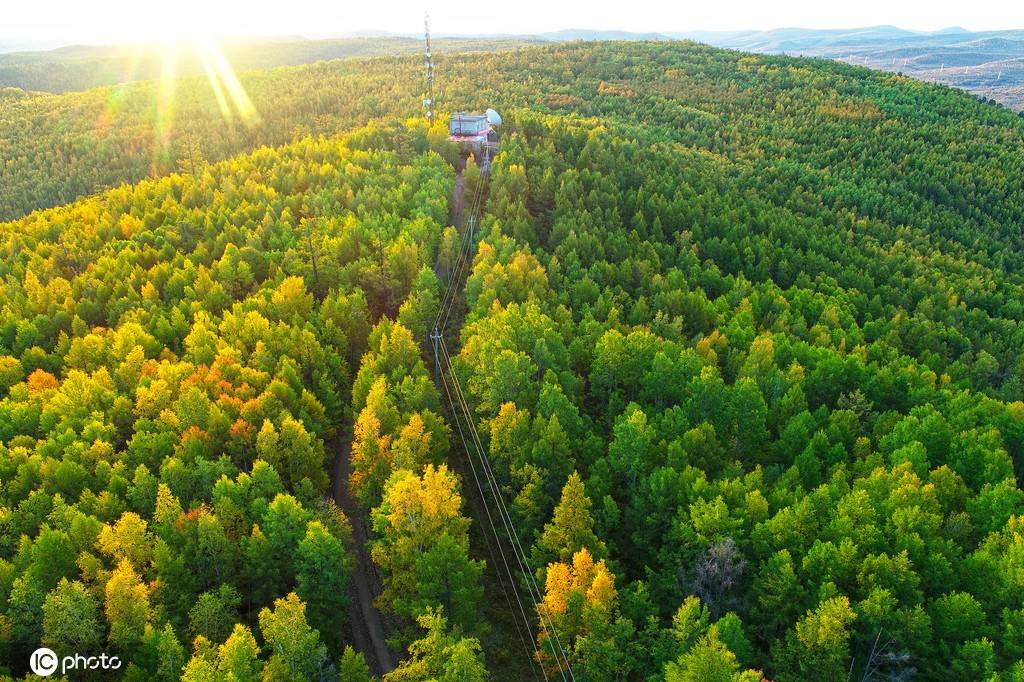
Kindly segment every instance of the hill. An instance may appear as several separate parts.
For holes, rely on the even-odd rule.
[[[543,33],[536,36],[545,40],[558,42],[567,41],[611,41],[634,40],[648,41],[655,40],[669,40],[666,35],[658,33],[642,33],[625,31],[609,30],[567,29]]]
[[[903,73],[921,79],[964,89],[982,98],[995,100],[1017,111],[1024,111],[1024,30],[973,32],[955,28],[929,33],[916,32],[884,26],[848,30],[779,29],[770,31],[710,32],[670,34],[677,38],[683,37],[722,47],[757,52],[812,56],[840,60],[877,69]]]
[[[342,140],[297,143],[208,167],[198,176],[175,176],[120,189],[0,227],[4,307],[0,434],[3,600],[0,618],[11,634],[0,648],[0,666],[20,676],[40,640],[56,650],[104,645],[120,652],[129,677],[164,679],[198,679],[209,663],[201,656],[189,662],[186,646],[196,636],[233,653],[220,672],[259,670],[252,632],[280,651],[266,666],[290,666],[301,675],[336,669],[354,619],[346,616],[353,549],[350,521],[325,495],[343,433],[350,432],[353,381],[360,391],[387,372],[359,364],[369,345],[378,353],[386,325],[370,329],[383,314],[413,320],[437,284],[430,269],[441,245],[452,178],[451,166],[424,144],[374,143],[398,130],[357,132]],[[419,382],[419,396],[402,396],[430,462],[443,463],[448,435],[432,387]],[[390,333],[397,350],[403,335]]]
[[[156,44],[109,46],[69,46],[46,51],[0,53],[0,86],[58,94],[135,81],[158,79],[166,67],[166,57],[170,47]],[[420,54],[423,49],[422,38],[392,36],[363,36],[346,38],[314,40],[299,38],[249,39],[229,39],[220,42],[220,48],[228,62],[241,71],[310,63],[336,59],[388,55]],[[523,47],[542,42],[538,39],[497,37],[485,39],[461,38],[440,38],[433,43],[437,53],[490,51]],[[174,74],[187,76],[205,73],[203,57],[193,44],[183,43],[174,48]]]
[[[774,127],[783,138],[768,141],[774,152],[799,163],[813,161],[823,174],[834,175],[841,171],[831,166],[844,152],[815,141],[818,107],[832,112],[828,119],[850,126],[877,127],[894,160],[909,153],[934,130],[942,139],[966,144],[959,166],[981,164],[995,171],[981,182],[1005,183],[998,165],[1013,169],[1017,162],[1006,145],[989,150],[984,141],[1016,135],[1017,127],[1003,114],[978,108],[968,97],[884,74],[841,65],[734,54],[688,44],[593,43],[554,46],[507,53],[441,56],[438,61],[439,102],[445,109],[526,106],[548,111],[614,117],[625,105],[675,140],[727,154],[748,154],[761,143],[755,139]],[[346,60],[244,73],[239,78],[260,119],[225,121],[215,92],[204,77],[183,78],[161,96],[158,83],[144,82],[59,96],[2,91],[0,100],[0,218],[13,218],[32,210],[69,201],[107,187],[185,168],[197,152],[206,160],[217,161],[261,145],[278,145],[304,134],[333,134],[378,116],[418,114],[422,96],[419,58]],[[979,137],[976,142],[954,131],[967,111]],[[864,175],[852,150],[845,159],[854,166],[842,173]],[[823,91],[812,93],[814,78],[825,79]],[[899,93],[897,100],[882,102],[882,93]],[[774,105],[786,106],[781,122]],[[158,100],[168,115],[157,116]],[[927,96],[927,108],[913,104]],[[629,58],[650,63],[629,64]]]
[[[1024,432],[1023,120],[955,90],[840,63],[738,53],[693,44],[620,42],[561,45],[508,53],[452,56],[443,61],[445,106],[502,109],[502,150],[486,179],[471,162],[457,179],[444,129],[386,115],[418,108],[414,58],[345,61],[248,75],[246,82],[263,123],[226,142],[218,112],[196,117],[191,139],[213,163],[188,162],[186,172],[124,185],[0,225],[0,516],[1,660],[18,676],[37,645],[102,647],[122,653],[135,678],[199,679],[284,674],[360,681],[387,669],[356,632],[362,619],[348,598],[359,573],[380,575],[372,590],[391,643],[409,651],[385,680],[519,679],[571,669],[580,680],[837,680],[867,676],[1010,680],[1021,678]],[[489,532],[487,511],[509,520],[525,550],[521,567],[500,552],[510,538]],[[281,147],[239,151],[302,125],[317,134]],[[450,225],[459,188],[476,210],[473,232]],[[323,136],[372,104],[381,120],[339,136]],[[443,329],[448,355],[435,355],[426,333],[447,300]],[[505,507],[474,480],[477,446]],[[76,95],[47,98],[54,111],[74,112]],[[40,116],[37,135],[64,135]]]

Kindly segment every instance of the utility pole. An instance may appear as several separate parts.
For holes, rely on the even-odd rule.
[[[425,15],[424,25],[425,27],[425,44],[426,96],[423,101],[423,105],[426,110],[428,125],[433,125],[435,117],[434,106],[434,68],[432,56],[429,15]]]

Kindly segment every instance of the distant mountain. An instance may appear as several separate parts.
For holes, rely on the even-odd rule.
[[[163,67],[163,46],[150,44],[97,46],[85,45],[47,46],[45,50],[11,43],[8,50],[0,42],[0,86],[57,93],[85,90],[90,88],[158,77]],[[423,51],[422,35],[367,30],[340,34],[325,34],[312,38],[296,36],[226,38],[218,41],[228,60],[237,71],[296,65],[342,58],[411,54]],[[486,34],[464,35],[439,33],[434,35],[434,53],[486,51],[513,49],[541,43],[581,41],[662,41],[673,39],[662,33],[636,33],[612,30],[569,29],[533,35]],[[175,71],[180,75],[200,73],[203,68],[201,57],[187,45],[179,51]]]
[[[655,40],[662,41],[672,39],[669,35],[658,33],[637,33],[624,31],[608,30],[567,29],[563,30],[536,34],[541,39],[558,42],[565,42],[581,40],[586,41],[633,40]]]
[[[704,31],[684,33],[669,33],[670,37],[695,40],[715,45],[748,51],[767,52],[782,52],[798,49],[808,49],[852,42],[858,43],[868,41],[908,40],[920,35],[914,32],[891,26],[877,26],[850,30],[844,29],[833,29],[813,30],[797,28],[783,28],[766,31],[744,31],[726,32]]]
[[[922,79],[968,90],[977,96],[998,101],[1015,110],[1024,111],[1024,30],[972,32],[960,27],[952,27],[933,32],[915,32],[891,26],[877,26],[853,29],[831,29],[825,30],[790,28],[759,31],[669,33],[668,37],[690,39],[716,46],[752,52],[809,56],[839,60],[876,69],[889,70]]]
[[[998,101],[1017,111],[1024,111],[1024,30],[973,32],[957,26],[931,32],[913,31],[887,25],[845,29],[808,29],[791,27],[759,31],[632,32],[615,30],[569,29],[530,35],[489,34],[485,35],[435,35],[435,52],[516,49],[530,44],[581,41],[661,41],[685,39],[740,51],[818,57],[889,71],[964,89],[982,98]],[[158,46],[68,46],[43,52],[11,52],[28,49],[7,38],[0,41],[0,87],[63,92],[157,77],[164,62]],[[238,38],[222,41],[225,56],[239,70],[301,64],[341,58],[415,53],[422,50],[422,35],[362,31],[341,36],[254,38]],[[178,74],[199,73],[202,69],[201,59],[186,50],[178,59]]]
[[[105,46],[73,45],[45,51],[0,53],[0,87],[14,87],[28,90],[60,93],[159,77],[164,66],[164,47],[150,44]],[[377,36],[313,40],[300,37],[252,38],[234,38],[218,41],[229,63],[238,71],[305,64],[343,58],[414,54],[423,51],[422,37]],[[498,36],[491,38],[437,38],[434,42],[434,53],[506,50],[549,41],[539,38]],[[178,50],[175,67],[177,75],[200,74],[204,68],[201,56],[193,47],[185,45]]]
[[[48,50],[56,48],[62,45],[62,41],[44,40],[29,40],[11,37],[0,37],[0,54],[22,51],[37,50]]]

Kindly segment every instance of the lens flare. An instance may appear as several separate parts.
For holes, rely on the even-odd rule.
[[[205,51],[200,51],[199,54],[203,67],[214,93],[221,115],[230,126],[233,122],[233,113],[224,91],[223,87],[211,60],[209,54]]]
[[[215,41],[211,40],[197,40],[195,44],[212,87],[225,120],[230,122],[234,114],[247,126],[260,124],[260,116],[229,62]]]
[[[178,53],[176,46],[168,46],[163,51],[161,73],[157,86],[154,129],[155,141],[153,169],[155,175],[160,166],[167,164],[171,158],[171,143],[174,120],[175,106],[175,94],[177,78],[176,70]]]
[[[236,121],[249,128],[261,124],[260,115],[226,56],[214,39],[197,37],[186,41],[166,40],[156,49],[160,64],[159,77],[155,84],[155,97],[153,105],[153,144],[151,170],[153,175],[158,175],[172,165],[175,155],[174,148],[178,99],[179,71],[186,57],[194,57],[201,66],[212,91],[223,121],[228,129],[234,128]],[[116,114],[123,94],[120,88],[113,88],[107,109],[98,122],[97,128],[105,127]]]

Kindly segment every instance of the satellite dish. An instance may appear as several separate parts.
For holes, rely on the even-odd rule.
[[[502,121],[501,117],[495,109],[488,108],[485,113],[487,121],[492,125],[501,125]]]

